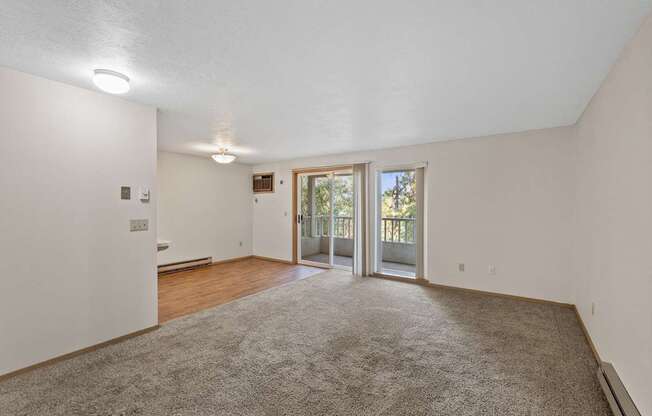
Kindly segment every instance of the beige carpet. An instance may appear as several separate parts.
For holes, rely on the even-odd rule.
[[[164,415],[168,416],[233,415],[606,415],[610,414],[594,375],[595,364],[571,309],[454,291],[429,289],[414,285],[371,278],[357,278],[334,270],[167,323],[158,331],[0,383],[0,415]]]

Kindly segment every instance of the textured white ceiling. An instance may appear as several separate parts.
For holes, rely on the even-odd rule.
[[[92,89],[91,74],[94,68],[110,68],[132,77],[132,91],[124,98],[159,107],[159,148],[171,151],[199,154],[213,153],[221,143],[226,144],[245,162],[252,163],[311,155],[395,146],[572,124],[576,121],[621,50],[652,6],[652,0],[393,0],[304,0],[106,1],[0,0],[0,65]]]

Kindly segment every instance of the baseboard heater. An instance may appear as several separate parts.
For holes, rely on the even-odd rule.
[[[207,257],[205,258],[195,259],[183,261],[161,265],[158,266],[158,274],[162,274],[174,272],[196,268],[212,264],[212,257]]]
[[[605,394],[614,416],[642,416],[639,412],[620,379],[615,369],[611,363],[602,362],[598,370],[598,378],[601,386]]]

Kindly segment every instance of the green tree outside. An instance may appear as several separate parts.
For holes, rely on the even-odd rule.
[[[382,216],[385,218],[416,218],[416,183],[414,171],[403,171],[399,172],[387,172],[383,173],[382,182],[382,189],[384,189],[382,196]]]
[[[416,218],[416,184],[414,171],[383,172],[382,190],[382,216],[386,218]],[[334,217],[353,217],[353,186],[352,175],[348,175],[336,175],[333,184]],[[330,193],[329,178],[324,176],[314,178],[315,206],[315,216],[328,216],[330,212]],[[309,177],[303,177],[301,182],[302,210],[303,215],[309,216],[310,204],[308,190]]]
[[[335,175],[333,182],[333,200],[334,206],[333,212],[336,217],[353,217],[353,186],[352,175],[347,175]],[[328,177],[315,177],[313,190],[315,194],[315,215],[328,217],[330,214],[330,186]],[[308,177],[304,177],[301,184],[302,190],[302,213],[307,216],[310,215],[310,205],[308,189]]]

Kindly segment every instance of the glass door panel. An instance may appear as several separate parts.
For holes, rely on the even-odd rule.
[[[332,209],[331,174],[324,173],[320,174],[305,174],[299,175],[299,201],[300,245],[299,250],[301,263],[328,266],[332,264],[331,257],[331,247]]]
[[[332,233],[333,257],[333,267],[343,268],[348,270],[352,270],[353,260],[354,242],[353,189],[353,176],[351,172],[340,173],[336,172],[333,177],[332,196],[333,194],[333,229]]]
[[[380,193],[381,215],[379,227],[380,251],[380,272],[384,274],[414,278],[416,274],[417,256],[417,184],[415,169],[384,171],[380,174]]]

